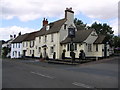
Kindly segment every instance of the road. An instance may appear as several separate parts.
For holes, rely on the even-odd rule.
[[[35,62],[40,64],[34,64],[34,62],[30,62],[30,65],[28,61],[27,64],[25,61],[17,60],[6,60],[4,59],[2,63],[2,88],[93,88],[93,89],[96,88],[118,88],[118,61],[119,57],[115,57],[110,60],[106,60],[101,62],[98,61],[97,63],[82,64],[74,66],[70,65],[65,65],[51,64],[40,62]]]

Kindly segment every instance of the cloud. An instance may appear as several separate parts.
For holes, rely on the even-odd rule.
[[[75,12],[75,14],[80,14],[80,12],[85,14],[87,16],[92,18],[107,19],[117,17],[117,5],[119,0],[46,0],[48,1],[40,0],[1,0],[1,7],[0,5],[2,11],[0,11],[3,19],[11,19],[15,17],[19,18],[22,21],[26,21],[33,20],[37,19],[41,17],[59,17],[63,15],[63,12],[66,7],[73,7],[73,9]]]
[[[118,19],[114,19],[114,20],[109,21],[110,27],[111,25],[113,32],[114,30],[114,35],[118,35]]]
[[[12,35],[16,34],[17,37],[19,35],[17,34],[21,31],[22,34],[27,33],[29,33],[37,30],[25,27],[11,26],[12,27],[0,28],[0,40],[9,40],[10,39],[10,35]]]

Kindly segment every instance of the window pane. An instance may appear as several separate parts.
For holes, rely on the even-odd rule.
[[[98,44],[96,44],[96,51],[98,51]]]
[[[77,44],[75,42],[75,50],[77,50]]]
[[[71,50],[70,49],[69,44],[67,44],[67,51]]]

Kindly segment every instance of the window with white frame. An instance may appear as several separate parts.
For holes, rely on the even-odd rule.
[[[96,44],[96,51],[98,51],[98,44]]]
[[[66,31],[67,25],[67,24],[64,24],[64,28]]]
[[[53,54],[54,52],[54,47],[52,47],[54,46],[50,47],[50,53]]]
[[[92,52],[92,44],[88,44],[88,52]]]
[[[45,42],[47,42],[47,36],[45,34]]]
[[[77,50],[77,44],[75,42],[74,46],[75,44],[74,49],[75,50]]]
[[[17,47],[17,42],[16,44],[16,49]]]
[[[28,46],[28,42],[26,42],[26,48]]]
[[[18,52],[18,56],[20,56],[20,52]]]
[[[13,57],[14,55],[14,50],[13,52]]]
[[[68,42],[67,47],[67,51],[70,51],[70,44]]]
[[[30,53],[31,55],[31,51],[30,49]]]
[[[14,45],[13,43],[13,47],[14,49]]]
[[[30,41],[30,47],[34,47],[34,41]]]
[[[23,43],[23,48],[24,46],[24,41]]]
[[[38,48],[38,53],[41,53],[41,47]]]
[[[20,48],[20,42],[18,45],[18,48]]]
[[[51,42],[53,42],[54,34],[51,34]]]
[[[39,36],[39,44],[41,41],[41,36]]]
[[[48,24],[46,27],[46,30],[49,30],[50,28],[50,26]]]

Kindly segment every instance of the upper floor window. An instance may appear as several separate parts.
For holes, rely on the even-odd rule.
[[[24,46],[24,41],[23,43],[23,48]]]
[[[41,42],[41,36],[39,36],[39,42]]]
[[[28,42],[26,42],[26,48],[28,46]]]
[[[30,41],[30,47],[34,47],[34,41]]]
[[[47,36],[45,36],[45,42],[47,42]]]
[[[88,52],[92,52],[92,44],[88,44]]]
[[[16,44],[16,49],[17,47],[17,42]]]
[[[53,42],[53,39],[54,35],[52,33],[51,35],[51,42]]]
[[[46,27],[46,30],[49,30],[50,28],[50,26],[48,24]]]
[[[18,48],[20,48],[20,42],[18,45]]]
[[[67,27],[67,24],[64,24],[64,29],[68,28]]]

